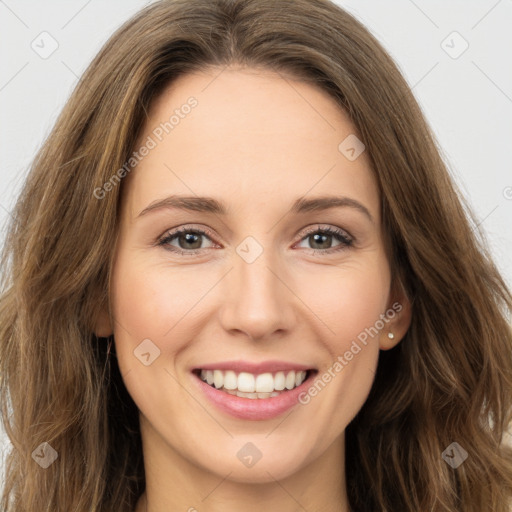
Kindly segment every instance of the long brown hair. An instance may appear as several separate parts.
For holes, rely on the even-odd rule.
[[[366,28],[344,10],[327,0],[164,0],[146,7],[115,33],[86,70],[35,160],[15,208],[3,253],[0,310],[0,385],[3,423],[13,447],[7,461],[2,511],[132,511],[145,483],[137,408],[123,385],[111,340],[94,336],[94,321],[109,299],[109,277],[116,240],[122,180],[99,200],[95,192],[125,165],[144,126],[151,101],[177,77],[193,70],[238,65],[271,70],[312,83],[333,97],[348,114],[364,141],[381,194],[383,229],[386,234],[394,282],[402,284],[412,303],[412,323],[405,337],[394,349],[381,353],[375,381],[367,401],[346,430],[346,469],[349,503],[355,512],[421,512],[508,512],[512,493],[512,449],[502,442],[512,417],[512,333],[507,317],[512,310],[512,296],[491,259],[484,234],[479,230],[469,207],[456,188],[436,148],[436,142],[408,86],[390,57]],[[441,456],[454,441],[469,454],[456,469]],[[37,455],[50,459],[54,449],[58,459],[46,468],[36,463]]]

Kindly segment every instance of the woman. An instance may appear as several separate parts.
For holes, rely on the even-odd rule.
[[[8,458],[3,510],[161,511],[165,510],[396,511],[507,511],[512,493],[512,452],[502,441],[511,421],[512,333],[506,319],[512,308],[511,296],[440,157],[432,135],[409,88],[386,52],[355,18],[329,1],[165,0],[145,8],[113,35],[87,70],[37,157],[17,204],[4,253],[4,279],[0,310],[2,416],[14,449]]]

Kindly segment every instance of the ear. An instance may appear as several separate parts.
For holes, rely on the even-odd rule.
[[[111,323],[107,305],[104,305],[99,312],[94,325],[94,332],[97,337],[106,338],[112,335],[113,331]]]
[[[412,305],[401,283],[398,280],[391,292],[386,312],[386,316],[388,320],[385,324],[379,335],[379,346],[381,350],[388,350],[393,348],[402,340],[410,326],[412,315]],[[393,337],[389,338],[389,333],[392,333]]]

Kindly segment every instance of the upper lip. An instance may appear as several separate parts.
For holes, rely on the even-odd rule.
[[[303,371],[316,369],[311,366],[292,362],[274,360],[270,360],[257,363],[248,361],[237,360],[235,361],[224,361],[196,366],[193,370],[231,370],[235,372],[245,372],[257,375],[264,373],[268,373],[282,371],[289,371],[293,370],[298,371]]]

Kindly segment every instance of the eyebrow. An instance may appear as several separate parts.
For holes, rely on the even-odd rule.
[[[150,204],[139,213],[138,218],[156,210],[167,209],[179,209],[189,211],[201,212],[224,216],[228,213],[227,208],[224,203],[215,199],[210,197],[188,196],[181,196],[174,195],[155,201]],[[363,213],[373,223],[375,222],[368,209],[362,204],[356,200],[348,197],[336,196],[322,196],[309,199],[302,197],[296,200],[291,207],[290,211],[297,214],[315,211],[323,211],[334,208],[347,207],[355,209]]]

